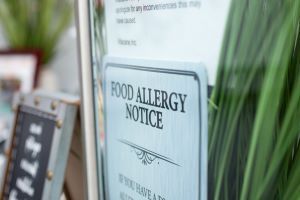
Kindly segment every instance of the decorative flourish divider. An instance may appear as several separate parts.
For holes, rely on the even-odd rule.
[[[149,165],[151,164],[157,159],[161,160],[166,162],[180,167],[180,165],[176,163],[171,159],[167,157],[154,152],[142,147],[135,144],[126,140],[119,139],[118,141],[132,148],[137,156],[138,159],[141,160],[144,165]]]

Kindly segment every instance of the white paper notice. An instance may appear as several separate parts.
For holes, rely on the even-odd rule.
[[[135,0],[110,0],[106,2],[106,18],[108,55],[131,58],[144,58],[158,60],[170,60],[198,62],[202,62],[207,68],[210,84],[215,83],[215,76],[222,44],[224,31],[231,0]]]

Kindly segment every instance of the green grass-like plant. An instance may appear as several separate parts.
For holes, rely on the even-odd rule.
[[[5,35],[10,46],[10,48],[17,49],[37,49],[42,51],[43,57],[42,61],[44,64],[49,62],[53,57],[55,53],[55,48],[62,34],[66,28],[68,26],[73,13],[73,3],[69,0],[2,0],[0,3],[0,21],[4,31]]]
[[[209,112],[209,199],[226,199],[230,200],[237,199],[246,200],[282,199],[287,200],[300,199],[300,145],[299,141],[300,127],[300,40],[299,36],[300,0],[232,0],[218,71],[217,80],[211,99],[216,106],[210,105]]]

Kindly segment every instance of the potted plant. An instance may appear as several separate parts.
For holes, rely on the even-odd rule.
[[[278,0],[263,1],[259,0],[232,0],[231,8],[228,21],[218,73],[217,81],[212,94],[209,119],[209,199],[258,199],[300,199],[300,145],[299,141],[300,131],[300,36],[299,22],[300,18],[300,1]]]
[[[42,66],[46,67],[56,54],[56,47],[62,34],[68,26],[73,13],[73,2],[69,0],[4,0],[0,2],[0,23],[3,28],[4,34],[10,48],[16,50],[39,50],[42,54]]]

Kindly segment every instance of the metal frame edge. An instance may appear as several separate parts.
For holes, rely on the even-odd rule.
[[[78,45],[80,70],[79,76],[81,84],[81,106],[80,110],[81,114],[81,121],[83,129],[82,140],[84,161],[85,177],[85,198],[89,200],[104,199],[100,197],[103,193],[101,183],[98,183],[98,177],[97,170],[98,172],[97,159],[96,161],[97,155],[96,138],[95,131],[96,133],[93,111],[94,107],[93,96],[93,83],[92,74],[91,51],[90,30],[89,5],[89,1],[85,1],[77,0],[76,5],[76,13],[78,41]],[[97,191],[100,190],[100,193]]]

